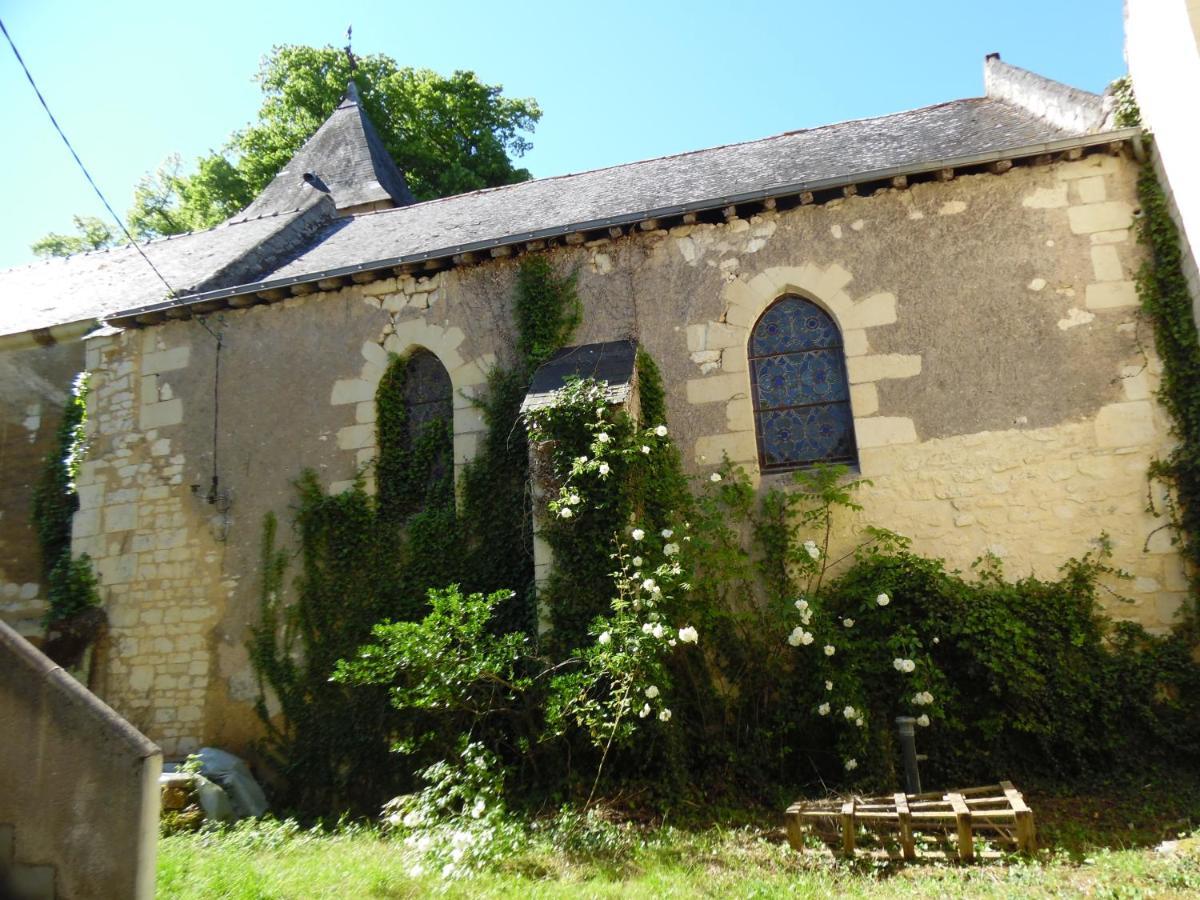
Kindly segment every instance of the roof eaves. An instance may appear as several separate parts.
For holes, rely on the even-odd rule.
[[[1144,132],[1139,126],[1093,134],[1081,135],[956,157],[949,157],[807,181],[771,185],[748,192],[706,198],[681,204],[643,210],[600,219],[578,222],[472,242],[288,277],[268,280],[179,297],[174,301],[120,311],[107,317],[108,322],[133,324],[136,317],[164,311],[169,308],[231,298],[403,265],[453,257],[459,255],[611,227],[631,225],[648,220],[710,210],[777,197],[827,190],[849,185],[948,169],[955,169],[1139,139]]]

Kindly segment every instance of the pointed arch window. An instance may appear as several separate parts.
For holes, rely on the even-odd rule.
[[[813,302],[791,294],[777,300],[762,314],[752,331],[749,344],[749,363],[760,466],[763,471],[794,469],[824,462],[855,463],[856,450],[842,337],[832,317]]]

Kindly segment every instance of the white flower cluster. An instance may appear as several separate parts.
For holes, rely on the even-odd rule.
[[[806,540],[803,545],[805,550],[811,559],[815,560],[819,559],[821,555],[821,551],[813,540]]]
[[[814,642],[814,637],[811,632],[805,631],[802,626],[797,626],[791,633],[788,638],[788,643],[792,646],[806,646]]]
[[[915,705],[931,705],[934,701],[933,695],[927,691],[917,693],[913,696],[912,701]]]
[[[902,658],[895,658],[893,661],[893,667],[898,671],[904,673],[912,673],[915,669],[916,665],[912,659]]]
[[[919,726],[924,727],[928,727],[930,724],[930,720],[928,714],[923,714],[918,717],[916,721]]]
[[[889,596],[885,593],[881,593],[877,596],[876,601],[877,605],[881,607],[886,607],[890,602]]]

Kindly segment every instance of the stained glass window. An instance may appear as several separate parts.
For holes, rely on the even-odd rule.
[[[841,335],[833,318],[809,300],[787,295],[770,306],[755,325],[749,344],[749,360],[760,461],[763,470],[798,468],[820,462],[854,462],[856,453],[848,385]]]

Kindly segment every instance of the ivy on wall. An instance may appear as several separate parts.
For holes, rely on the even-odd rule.
[[[53,446],[45,458],[41,476],[33,492],[32,519],[40,550],[43,578],[47,588],[48,607],[42,623],[49,629],[101,604],[89,556],[85,554],[76,560],[71,557],[72,520],[80,505],[76,488],[79,465],[86,451],[85,429],[89,380],[84,372],[75,379],[64,407]],[[79,637],[86,645],[95,634],[96,626],[92,625]]]

